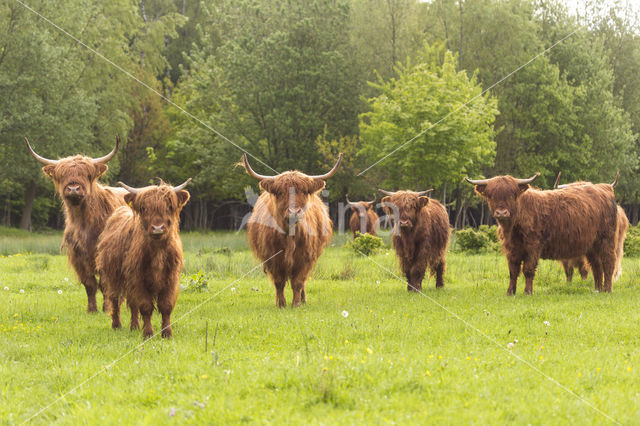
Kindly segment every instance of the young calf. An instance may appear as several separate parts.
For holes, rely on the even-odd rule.
[[[392,240],[394,248],[399,259],[401,268],[408,281],[407,291],[420,291],[427,266],[431,269],[432,274],[436,274],[436,288],[444,287],[444,275],[446,263],[446,252],[449,240],[450,230],[448,215],[443,205],[437,201],[424,195],[432,190],[419,192],[405,191],[392,192],[379,190],[387,196],[382,199],[383,206],[388,215],[393,215],[395,223]]]
[[[353,211],[349,224],[354,239],[357,238],[357,231],[361,234],[369,233],[374,236],[376,235],[379,224],[379,218],[377,214],[374,210],[375,200],[369,201],[351,202],[347,197],[347,201],[348,205]]]
[[[116,210],[110,218],[98,242],[97,261],[105,294],[112,303],[112,328],[121,328],[120,307],[122,296],[126,297],[131,314],[131,330],[139,329],[139,312],[143,319],[143,336],[147,338],[153,335],[151,317],[155,302],[162,317],[161,336],[167,338],[172,336],[170,316],[176,302],[179,291],[179,278],[183,263],[182,244],[179,235],[179,215],[182,208],[189,200],[190,195],[184,188],[190,180],[175,188],[165,184],[136,189],[119,182],[128,192],[124,197],[130,207],[122,207]]]

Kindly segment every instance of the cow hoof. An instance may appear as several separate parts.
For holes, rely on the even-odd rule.
[[[112,322],[112,328],[115,329],[120,329],[121,327],[121,323],[117,322]]]
[[[133,331],[138,330],[140,329],[140,325],[138,324],[131,324],[130,326],[130,330]]]
[[[143,339],[148,339],[152,337],[153,335],[153,331],[147,332],[149,331],[143,331]]]
[[[88,306],[87,311],[87,313],[93,314],[91,313],[97,313],[97,307],[95,306]]]
[[[172,331],[168,329],[167,330],[163,330],[161,334],[162,338],[172,338]]]

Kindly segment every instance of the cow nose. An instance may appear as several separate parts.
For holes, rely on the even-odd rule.
[[[508,209],[497,209],[494,213],[494,217],[497,218],[506,218],[510,217],[510,213]]]
[[[156,225],[152,224],[151,227],[152,228],[151,231],[152,234],[162,234],[164,233],[166,229],[164,224]]]
[[[302,213],[302,208],[298,207],[294,208],[289,207],[291,208],[288,209],[290,217],[291,216],[300,216]]]
[[[78,193],[80,188],[80,185],[67,185],[67,190],[71,193]]]
[[[403,219],[399,220],[399,224],[401,227],[405,227],[410,226],[410,221],[408,220],[401,220]]]

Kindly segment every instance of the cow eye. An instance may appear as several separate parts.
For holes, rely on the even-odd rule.
[[[168,209],[171,214],[173,211],[173,206],[171,205],[169,205]]]

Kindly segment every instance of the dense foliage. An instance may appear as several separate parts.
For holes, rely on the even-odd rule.
[[[610,181],[618,170],[622,171],[617,196],[636,224],[640,210],[640,140],[640,75],[637,71],[640,52],[637,11],[627,3],[590,0],[574,10],[561,1],[509,0],[311,0],[205,0],[188,3],[182,0],[32,1],[27,8],[17,2],[0,2],[0,223],[29,229],[61,226],[60,205],[37,163],[28,156],[22,141],[26,135],[41,154],[54,158],[82,152],[95,156],[111,149],[116,131],[123,137],[123,146],[105,179],[143,186],[157,177],[176,183],[193,176],[192,201],[183,212],[185,228],[237,227],[258,189],[256,183],[233,165],[247,149],[258,172],[269,173],[295,168],[314,174],[331,167],[338,152],[346,153],[342,169],[328,184],[327,200],[343,201],[345,195],[370,199],[377,188],[429,189],[446,204],[455,227],[488,223],[489,214],[461,177],[506,174],[525,176],[540,171],[539,187],[550,188],[559,170],[565,182],[575,180]]]

